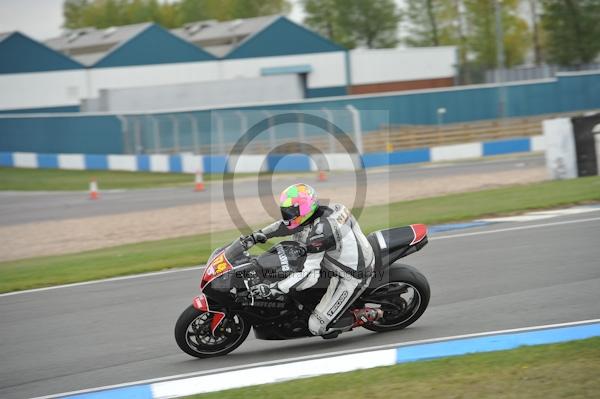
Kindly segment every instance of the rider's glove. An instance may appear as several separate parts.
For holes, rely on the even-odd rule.
[[[266,243],[267,241],[267,236],[263,233],[260,231],[258,231],[253,233],[252,232],[251,236],[253,239],[255,244],[258,243]]]
[[[267,242],[267,238],[265,234],[259,231],[258,231],[246,236],[242,236],[240,237],[240,241],[244,247],[245,249],[249,249],[258,243],[265,243]]]
[[[275,297],[281,296],[284,293],[278,289],[276,283],[270,285],[262,283],[256,285],[251,288],[252,295],[264,298]]]

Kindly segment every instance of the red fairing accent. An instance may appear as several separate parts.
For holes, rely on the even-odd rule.
[[[413,245],[420,242],[421,241],[427,236],[427,226],[423,224],[412,224],[414,225],[410,225],[410,226],[413,231],[414,237],[410,245]]]
[[[210,327],[211,329],[211,333],[214,337],[214,332],[221,322],[225,317],[225,313],[213,311],[214,315],[211,321]]]
[[[217,255],[211,261],[206,267],[204,271],[200,285],[201,290],[206,285],[219,276],[232,269],[234,269],[225,256],[224,250]]]
[[[193,300],[193,306],[198,310],[205,312],[209,312],[209,308],[206,296],[203,294],[199,295],[201,296],[196,296]]]

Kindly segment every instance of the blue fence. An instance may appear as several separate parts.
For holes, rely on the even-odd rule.
[[[361,111],[361,122],[364,133],[376,130],[385,124],[437,124],[437,108],[446,108],[444,123],[451,123],[490,119],[497,118],[499,88],[492,85],[386,95],[339,97],[322,100],[240,108],[240,110],[269,110],[273,111],[292,110],[319,110],[325,109],[339,110],[351,105]],[[0,115],[0,151],[25,151],[41,153],[86,153],[90,154],[123,153],[135,151],[124,140],[121,124],[115,116],[87,116],[79,114],[75,117],[63,115],[41,116],[22,115],[18,116]],[[518,84],[506,86],[507,104],[507,117],[519,117],[600,108],[600,73],[562,75],[551,81]],[[158,139],[161,148],[167,148],[175,140],[168,115],[156,114],[158,122],[143,117],[140,130],[150,132],[159,124],[162,133]],[[198,121],[202,144],[213,142],[210,111],[190,112]],[[239,135],[240,125],[235,119],[224,121],[225,129]],[[182,119],[180,128],[181,140],[191,140],[185,136],[186,122]],[[236,109],[222,111],[234,114]],[[144,136],[146,140],[151,140],[152,134]],[[336,124],[344,121],[333,120]],[[148,148],[156,143],[148,143]]]

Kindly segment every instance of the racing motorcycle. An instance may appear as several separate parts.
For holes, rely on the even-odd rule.
[[[324,293],[330,276],[322,273],[315,287],[273,298],[265,298],[255,288],[276,282],[302,269],[307,253],[305,247],[295,241],[282,241],[258,256],[250,255],[246,249],[248,237],[241,237],[230,244],[215,250],[210,257],[202,275],[200,286],[201,292],[178,318],[175,327],[175,339],[181,350],[194,357],[205,358],[225,355],[242,344],[252,328],[257,339],[268,340],[284,340],[302,337],[313,336],[308,329],[308,319]],[[421,223],[407,226],[377,231],[366,236],[375,253],[375,267],[369,286],[350,306],[349,311],[367,306],[382,310],[382,316],[376,320],[360,325],[368,330],[379,332],[403,329],[416,321],[426,310],[430,297],[430,289],[427,279],[414,267],[396,262],[401,258],[420,250],[427,244],[427,227]]]

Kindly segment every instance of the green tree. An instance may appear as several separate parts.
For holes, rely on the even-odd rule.
[[[185,23],[190,22],[210,19],[225,20],[254,17],[258,16],[285,13],[290,12],[290,4],[288,0],[263,0],[259,1],[245,0],[184,0],[168,2],[160,2],[156,0],[66,0],[63,4],[63,12],[65,19],[64,27],[71,29],[86,27],[92,27],[103,28],[145,22],[156,22],[167,28],[179,27]]]
[[[83,22],[83,18],[85,10],[89,7],[89,0],[65,0],[63,7],[63,13],[65,18],[65,22],[64,27],[71,29],[82,27]]]
[[[546,34],[548,61],[562,65],[579,65],[593,62],[600,52],[600,0],[542,0],[543,9],[541,19],[542,27]]]
[[[212,19],[222,21],[243,18],[248,18],[266,15],[281,14],[287,14],[291,9],[291,3],[287,0],[263,0],[259,1],[247,0],[182,0],[178,3],[180,23],[184,23]]]
[[[306,16],[304,23],[322,35],[347,48],[363,47],[374,48],[383,48],[394,47],[398,44],[397,30],[401,15],[393,0],[303,0],[302,3]]]
[[[405,14],[407,19],[409,36],[406,41],[409,46],[420,46],[422,47],[458,44],[460,33],[460,26],[458,2],[455,0],[408,0]]]
[[[495,68],[497,64],[495,9],[495,2],[500,0],[463,0],[465,9],[468,28],[467,45],[469,53],[473,55],[478,66],[484,68]],[[503,41],[505,65],[509,67],[520,64],[524,61],[525,55],[529,47],[529,28],[527,22],[519,16],[519,0],[501,0],[501,15],[503,34]]]

